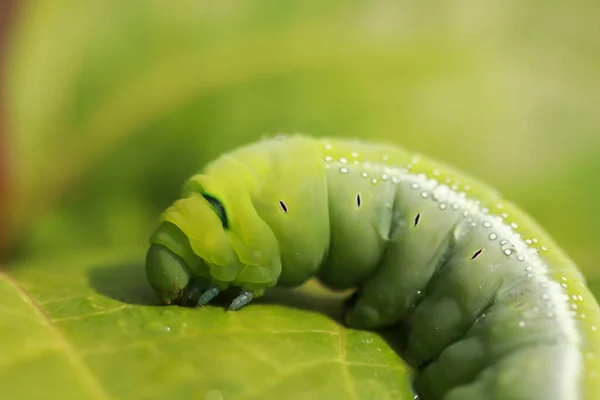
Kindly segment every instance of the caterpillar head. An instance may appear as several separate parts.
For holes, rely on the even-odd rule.
[[[281,261],[277,240],[269,227],[258,215],[253,206],[246,180],[223,179],[222,175],[207,174],[194,177],[185,185],[182,198],[174,202],[162,215],[162,223],[151,238],[151,244],[146,256],[146,268],[147,278],[161,300],[165,304],[204,305],[221,291],[231,287],[239,288],[241,293],[230,308],[236,308],[263,294],[266,288],[275,285],[281,271]]]

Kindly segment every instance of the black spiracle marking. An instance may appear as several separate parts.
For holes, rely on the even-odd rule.
[[[224,228],[227,229],[229,228],[229,222],[227,214],[225,208],[219,199],[207,193],[203,193],[203,197],[207,200],[221,221]]]
[[[480,249],[478,250],[472,255],[471,260],[475,259],[476,258],[482,253],[483,249]]]
[[[360,194],[357,194],[356,199],[357,206],[360,208],[362,204],[362,199]]]
[[[414,226],[416,227],[418,224],[420,220],[420,214],[421,213],[417,214],[414,220]]]
[[[283,212],[286,213],[288,212],[288,208],[284,201],[280,200],[279,203],[279,205]]]

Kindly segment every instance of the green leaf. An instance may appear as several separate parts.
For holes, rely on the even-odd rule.
[[[48,260],[28,261],[0,275],[0,383],[4,397],[26,399],[48,398],[75,399],[160,399],[164,398],[233,399],[304,399],[308,398],[339,399],[412,399],[410,371],[394,350],[392,342],[373,332],[348,330],[340,323],[343,295],[330,293],[311,283],[298,290],[278,290],[237,312],[225,312],[226,299],[215,305],[196,309],[160,305],[146,281],[143,266],[139,261],[141,252],[109,255],[76,255]]]

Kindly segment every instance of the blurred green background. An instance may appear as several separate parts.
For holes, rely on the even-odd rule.
[[[129,259],[141,263],[144,246],[161,210],[177,197],[182,180],[224,151],[277,132],[387,140],[453,164],[491,184],[538,220],[590,278],[600,277],[600,213],[597,203],[600,166],[600,3],[594,0],[481,2],[477,1],[277,1],[88,1],[22,2],[13,14],[6,38],[3,81],[5,141],[9,166],[4,191],[11,203],[1,211],[10,223],[4,224],[6,279],[15,280],[34,297],[64,291],[57,276],[85,276],[89,264],[82,260],[108,254],[127,254]]]

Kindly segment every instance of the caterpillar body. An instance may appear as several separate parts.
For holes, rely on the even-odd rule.
[[[354,297],[345,314],[345,324],[356,329],[375,329],[400,324],[406,327],[405,361],[418,369],[415,386],[422,400],[539,399],[590,400],[600,398],[600,382],[597,363],[600,358],[600,309],[577,266],[525,212],[476,179],[437,161],[386,143],[296,135],[267,139],[241,147],[214,160],[184,184],[181,197],[163,213],[146,257],[146,271],[149,282],[164,303],[192,306],[203,305],[229,287],[241,290],[229,308],[236,311],[275,285],[292,287],[315,277],[333,290],[356,289]]]

